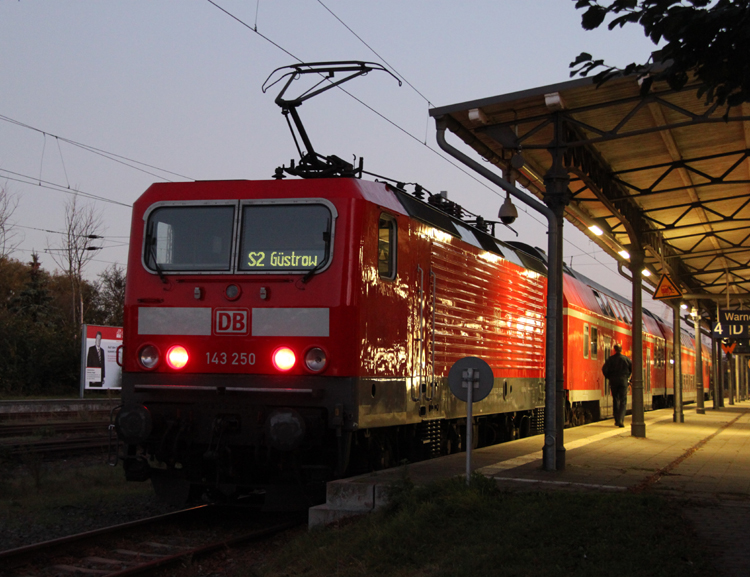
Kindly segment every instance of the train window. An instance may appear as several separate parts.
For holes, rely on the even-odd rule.
[[[522,268],[526,268],[525,267],[519,256],[517,254],[515,250],[503,245],[498,241],[498,245],[505,259]]]
[[[592,326],[591,329],[591,359],[597,359],[598,351],[598,328]]]
[[[391,216],[387,214],[381,214],[379,219],[378,238],[378,271],[381,278],[391,279],[395,278],[396,268],[396,250],[397,228],[395,219]]]
[[[331,210],[323,204],[315,203],[296,203],[292,204],[276,203],[269,204],[253,203],[242,207],[242,223],[238,267],[240,271],[307,272],[321,270],[327,264],[331,251],[332,224],[333,220]]]
[[[609,299],[610,304],[615,314],[615,317],[619,320],[624,322],[625,318],[619,303],[613,299]]]
[[[616,318],[613,310],[606,298],[596,291],[593,291],[596,299],[599,304],[603,314],[612,318]]]
[[[462,240],[468,243],[477,248],[483,249],[484,248],[480,243],[472,231],[467,227],[463,225],[458,223],[454,223],[454,225],[458,231],[460,235]]]
[[[156,208],[149,215],[146,229],[147,233],[144,245],[144,262],[149,269],[156,271],[228,271],[230,267],[233,225],[235,210],[234,206],[208,205],[168,206]]]
[[[590,339],[589,326],[588,324],[584,323],[583,328],[583,354],[584,358],[589,358]]]

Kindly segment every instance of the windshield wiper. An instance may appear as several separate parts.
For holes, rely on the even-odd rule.
[[[159,277],[163,284],[167,284],[169,282],[165,276],[163,271],[158,262],[156,251],[156,240],[153,235],[154,223],[152,222],[149,227],[146,240],[151,261]]]
[[[325,245],[324,248],[324,257],[320,263],[313,268],[306,272],[306,274],[302,277],[301,282],[303,284],[307,284],[315,274],[317,272],[321,269],[328,263],[331,234],[331,220],[329,219],[327,223],[327,228],[323,235]]]

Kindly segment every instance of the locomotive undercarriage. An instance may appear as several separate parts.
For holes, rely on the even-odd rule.
[[[287,492],[277,500],[288,506],[305,506],[318,501],[328,480],[458,452],[465,450],[466,417],[446,418],[445,414],[425,419],[419,403],[402,402],[409,408],[394,426],[381,419],[380,426],[373,426],[380,405],[392,417],[394,401],[384,400],[382,405],[374,404],[389,387],[382,381],[375,383],[362,379],[300,379],[276,392],[267,392],[274,383],[243,377],[242,387],[226,378],[179,381],[150,375],[148,385],[128,374],[124,376],[124,397],[128,400],[115,419],[119,437],[125,445],[122,455],[127,480],[138,481],[151,480],[159,496],[177,505],[207,494],[212,500],[255,494],[269,505],[274,493]],[[542,432],[543,409],[526,409],[493,414],[479,414],[474,419],[474,446],[485,446]],[[405,397],[409,393],[406,381],[392,380],[391,392],[400,389]],[[360,401],[356,390],[367,389],[371,404]],[[453,401],[445,400],[442,406],[449,411]],[[252,392],[263,384],[264,393]],[[431,403],[438,407],[439,393]]]
[[[461,419],[439,419],[423,421],[417,424],[359,430],[352,434],[352,444],[348,474],[361,474],[368,471],[384,469],[404,464],[461,452],[466,450],[466,418]],[[473,418],[473,448],[488,446],[541,433],[543,429],[543,408],[532,410],[490,415]]]

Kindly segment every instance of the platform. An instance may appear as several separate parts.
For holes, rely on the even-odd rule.
[[[542,469],[542,436],[535,436],[473,451],[473,469],[495,479],[502,488],[525,490],[545,490],[648,491],[697,501],[698,506],[686,508],[685,515],[708,541],[714,540],[731,566],[750,569],[750,552],[745,552],[745,537],[750,531],[750,401],[715,410],[708,407],[702,416],[689,404],[684,411],[684,423],[673,423],[673,409],[646,412],[646,438],[637,438],[630,435],[631,415],[626,418],[626,428],[614,428],[612,419],[565,430],[566,470],[550,472]],[[348,516],[365,514],[386,504],[389,485],[406,476],[416,484],[465,474],[465,452],[329,483],[327,503],[310,509],[309,527],[325,525]],[[741,574],[727,569],[727,575]]]

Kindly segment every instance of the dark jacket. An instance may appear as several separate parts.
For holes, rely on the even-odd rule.
[[[86,366],[90,368],[101,368],[101,381],[103,382],[105,378],[105,352],[102,346],[100,347],[98,352],[95,345],[88,348],[87,361]]]
[[[602,368],[602,372],[606,378],[610,380],[611,384],[620,385],[627,385],[628,380],[632,370],[632,364],[629,358],[619,353],[615,353],[605,362]]]

